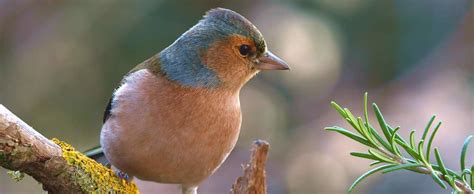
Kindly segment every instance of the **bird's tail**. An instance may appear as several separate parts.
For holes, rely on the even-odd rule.
[[[98,146],[84,152],[85,155],[94,160],[109,168],[110,168],[115,172],[118,177],[127,180],[128,182],[132,181],[133,177],[124,172],[123,172],[116,168],[112,166],[111,165],[105,156],[102,147]]]
[[[84,154],[90,158],[91,158],[105,166],[110,166],[110,164],[105,155],[103,151],[102,147],[98,146],[84,152]]]

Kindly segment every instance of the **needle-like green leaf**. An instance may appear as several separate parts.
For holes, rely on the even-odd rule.
[[[402,156],[397,146],[396,145],[395,139],[397,134],[397,132],[400,128],[399,127],[397,128],[393,131],[393,134],[391,138],[390,142],[392,149],[396,155],[400,157]]]
[[[417,152],[408,145],[400,140],[399,139],[395,139],[395,142],[401,146],[408,154],[414,158],[414,159],[419,160],[419,156]]]
[[[378,158],[370,154],[358,152],[351,152],[350,155],[357,157],[368,159],[373,160],[379,160]]]
[[[376,116],[379,124],[385,137],[387,140],[390,139],[391,133],[388,128],[387,124],[380,110],[376,104],[374,103],[373,102],[372,106],[374,110]]]
[[[342,107],[339,106],[336,102],[332,101],[331,100],[331,105],[343,118],[347,118],[347,116],[345,112]]]
[[[455,178],[449,175],[444,175],[445,179],[452,188],[458,192],[460,192],[458,188],[455,184]]]
[[[371,135],[373,135],[377,141],[381,143],[383,147],[387,148],[389,151],[388,147],[391,147],[391,145],[381,137],[375,129],[369,125],[370,129]]]
[[[405,164],[402,164],[391,167],[386,169],[382,171],[383,174],[399,170],[405,169],[409,169],[418,167],[422,167],[424,165],[413,163],[409,163]]]
[[[439,153],[438,149],[436,147],[434,150],[436,159],[441,171],[443,175],[447,175],[448,173],[446,169],[440,154]]]
[[[461,175],[462,181],[466,182],[466,183],[468,182],[468,178],[467,178],[470,174],[471,176],[471,172],[469,168],[468,170],[467,168],[463,170]]]
[[[346,121],[360,134],[362,134],[360,130],[356,124],[352,122],[353,121],[348,118],[345,118]]]
[[[438,176],[436,172],[437,171],[433,171],[431,174],[432,177],[438,185],[440,185],[443,189],[447,189],[446,185],[444,183]]]
[[[358,131],[358,133],[365,137],[365,135],[361,128],[358,125],[357,119],[354,116],[350,111],[349,109],[345,108],[343,109],[346,115],[347,115],[346,119],[353,128]]]
[[[362,131],[363,136],[367,138],[367,141],[368,139],[370,143],[371,141],[373,144],[373,140],[372,142],[371,137],[366,127],[365,126],[363,120],[362,122],[362,118],[358,117],[357,118],[356,123],[360,130],[361,131]]]
[[[424,130],[423,137],[422,135],[422,140],[426,140],[425,139],[428,133],[429,129],[430,129],[433,122],[436,117],[434,114],[430,119],[427,125]]]
[[[364,102],[363,100],[364,108],[364,115],[366,126],[369,130],[370,126],[368,115],[368,106],[367,108],[368,104],[367,106],[368,102],[367,104],[368,98],[368,92],[365,92],[364,95]]]
[[[401,127],[399,126],[398,126],[394,129],[389,126],[388,125],[388,129],[392,132],[392,134],[395,134],[396,135],[396,139],[398,139],[408,145],[407,141],[401,136],[397,133],[393,133],[393,130],[394,131],[399,129]]]
[[[355,117],[351,112],[349,109],[345,108],[342,110],[344,110],[347,116],[347,118],[348,118],[350,119],[352,123],[356,124],[357,123],[357,119]]]
[[[370,170],[359,177],[358,177],[350,187],[348,190],[350,194],[352,191],[358,184],[359,183],[365,178],[376,172],[395,166],[394,164],[389,164],[385,165],[379,166],[375,168]]]
[[[415,132],[417,131],[413,130],[410,132],[410,147],[414,150],[416,150],[415,139]]]
[[[365,145],[370,146],[368,147],[373,147],[366,139],[343,128],[337,127],[326,127],[325,130],[338,132],[339,133],[356,141]]]
[[[474,165],[472,165],[471,168],[471,172],[470,183],[470,187],[473,188],[474,188]]]
[[[424,141],[422,140],[421,139],[418,145],[418,153],[422,162],[423,162],[427,165],[429,165],[429,162],[427,161],[426,160],[423,153],[423,147]]]
[[[443,122],[439,122],[435,128],[430,136],[430,138],[427,145],[426,157],[429,162],[430,159],[430,155],[432,143],[436,134],[442,123]]]
[[[365,136],[367,140],[372,144],[377,146],[378,145],[376,141],[375,141],[373,137],[364,124],[361,118],[359,116],[357,119],[357,124],[361,130],[363,134],[364,138]]]
[[[462,172],[465,168],[465,162],[466,154],[468,146],[470,143],[473,137],[471,134],[470,136],[468,136],[464,142],[461,153],[460,163],[461,169]]]
[[[379,159],[377,160],[383,161],[387,163],[393,163],[393,160],[380,153],[374,149],[369,149],[368,152],[375,157]]]
[[[461,178],[461,176],[457,174],[458,173],[448,168],[445,168],[449,175],[450,175],[460,180]],[[440,165],[432,164],[431,165],[434,170],[441,171],[441,168],[438,166]]]
[[[375,161],[371,163],[368,165],[371,166],[377,165],[383,163],[382,161]]]

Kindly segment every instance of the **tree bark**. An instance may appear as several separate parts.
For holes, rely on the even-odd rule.
[[[43,189],[51,193],[80,193],[119,191],[129,191],[137,193],[136,187],[133,183],[129,183],[120,179],[109,169],[99,164],[76,151],[68,145],[60,141],[54,142],[46,138],[16,116],[2,105],[0,103],[0,166],[10,170],[17,171],[27,174],[31,176],[43,185]]]
[[[266,181],[266,177],[265,166],[267,158],[269,148],[269,144],[265,141],[261,140],[256,140],[253,144],[251,157],[250,162],[243,167],[244,175],[238,178],[233,185],[231,190],[231,194],[263,194],[267,193]]]
[[[66,175],[73,170],[62,157],[62,152],[60,147],[40,134],[8,110],[2,105],[0,105],[0,165],[8,169],[25,173],[31,176],[39,182],[43,184],[43,188],[50,193],[59,193],[63,192],[74,193],[81,193],[81,189],[79,185],[72,183]]]

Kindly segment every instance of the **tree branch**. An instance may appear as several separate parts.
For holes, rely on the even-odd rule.
[[[266,188],[266,182],[265,165],[267,158],[269,148],[269,144],[265,141],[261,140],[258,140],[253,143],[251,158],[250,163],[243,166],[244,174],[243,176],[239,177],[233,185],[231,190],[231,194],[263,194],[267,193]]]
[[[114,191],[130,193],[137,193],[138,191],[134,183],[129,183],[116,176],[114,172],[80,153],[76,151],[70,146],[58,140],[53,141],[49,140],[37,132],[7,109],[0,103],[0,166],[15,171],[19,171],[27,174],[31,176],[39,182],[43,184],[43,189],[51,193],[78,193],[105,192]]]

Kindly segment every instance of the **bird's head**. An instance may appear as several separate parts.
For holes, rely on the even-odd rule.
[[[161,65],[161,71],[170,79],[176,81],[185,86],[192,87],[198,87],[215,88],[219,87],[239,89],[254,75],[261,70],[286,70],[290,68],[284,61],[277,57],[268,50],[264,39],[259,30],[249,21],[239,14],[231,10],[220,8],[209,10],[202,20],[197,24],[186,32],[171,45],[159,54],[159,58]]]

